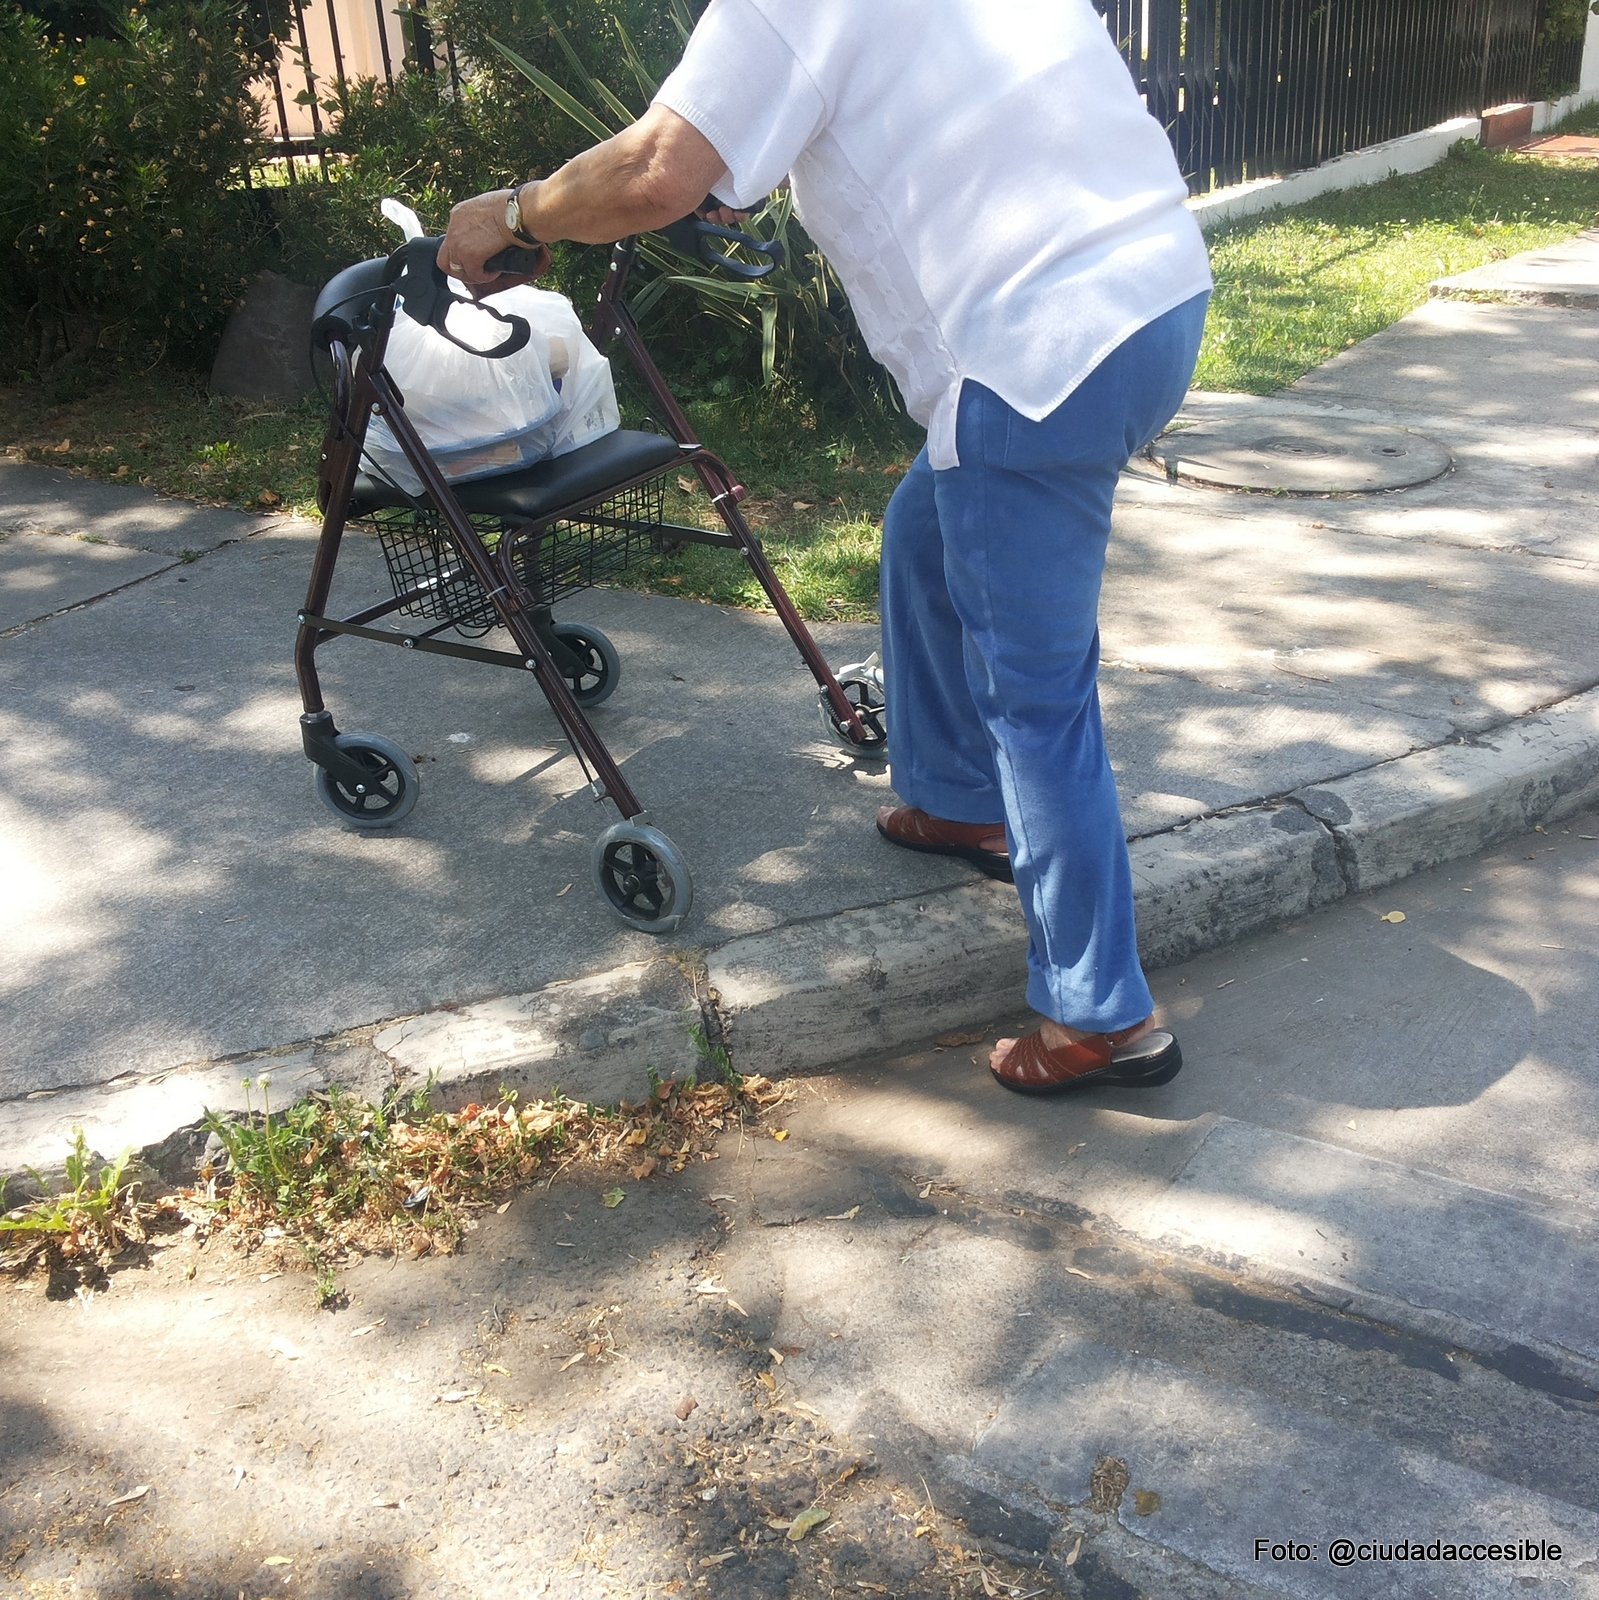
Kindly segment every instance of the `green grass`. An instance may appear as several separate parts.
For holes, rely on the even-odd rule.
[[[1434,169],[1219,228],[1210,240],[1217,287],[1196,380],[1199,389],[1272,393],[1423,304],[1432,279],[1572,237],[1599,218],[1599,168],[1463,147]],[[0,389],[0,439],[12,455],[231,506],[285,508],[314,516],[315,463],[324,417],[317,401],[281,407],[209,399],[194,381],[160,371],[85,387],[77,395],[49,397],[37,389]],[[751,490],[745,509],[802,613],[810,619],[872,619],[876,608],[878,526],[885,504],[917,447],[913,430],[882,417],[823,413],[793,396],[759,391],[690,403],[690,418],[706,444],[726,458]],[[629,577],[637,587],[729,605],[762,607],[765,599],[737,557],[697,547],[648,564]],[[708,521],[706,500],[669,486],[668,515],[675,521]],[[1568,119],[1561,132],[1599,132],[1599,105]]]
[[[1391,325],[1425,302],[1431,280],[1572,237],[1599,217],[1599,172],[1593,166],[1550,162],[1462,147],[1436,168],[1223,227],[1210,237],[1217,286],[1194,387],[1268,394],[1286,386],[1342,350]]]

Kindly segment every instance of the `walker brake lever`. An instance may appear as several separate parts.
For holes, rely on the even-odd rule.
[[[436,264],[442,239],[421,237],[407,241],[390,256],[390,281],[396,285],[399,301],[406,314],[466,352],[489,359],[502,359],[523,350],[532,335],[526,318],[504,315],[487,302],[456,295],[450,290],[448,277]],[[472,305],[511,329],[505,340],[491,349],[481,349],[459,338],[446,326],[450,306],[459,303]]]

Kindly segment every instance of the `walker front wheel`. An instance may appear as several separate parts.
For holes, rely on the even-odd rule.
[[[652,825],[623,821],[606,830],[596,842],[591,859],[594,883],[614,914],[625,923],[642,932],[661,935],[677,930],[692,905],[692,879],[684,857],[668,836]]]
[[[413,759],[394,742],[381,736],[356,733],[338,735],[334,741],[336,748],[369,773],[367,781],[353,786],[335,778],[321,765],[314,768],[314,784],[319,798],[340,818],[360,830],[392,827],[407,817],[416,804],[421,784]]]

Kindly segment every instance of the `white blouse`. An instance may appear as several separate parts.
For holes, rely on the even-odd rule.
[[[728,167],[715,193],[730,205],[755,206],[789,174],[800,218],[839,273],[868,346],[896,379],[911,415],[929,429],[928,454],[935,469],[956,465],[956,415],[962,383],[976,380],[1031,420],[1049,415],[1126,337],[1211,286],[1206,251],[1169,144],[1143,103],[1091,0],[711,0],[681,60],[655,98],[704,133]]]

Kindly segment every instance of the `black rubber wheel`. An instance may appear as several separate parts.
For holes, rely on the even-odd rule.
[[[851,675],[847,668],[836,678],[840,688],[859,716],[867,737],[860,742],[854,737],[848,724],[837,716],[826,690],[819,691],[819,708],[824,728],[837,742],[858,755],[869,757],[886,756],[888,745],[885,698],[880,675]]]
[[[371,773],[370,781],[354,791],[318,765],[313,772],[316,793],[333,812],[352,826],[361,829],[390,828],[404,819],[415,806],[421,784],[414,762],[396,743],[381,736],[356,733],[338,735],[334,742],[339,750]]]
[[[619,920],[640,931],[660,935],[676,931],[692,905],[692,880],[685,860],[669,837],[653,826],[623,821],[610,827],[596,842],[592,856],[593,879],[602,897]]]
[[[562,673],[579,705],[590,708],[609,698],[619,683],[621,672],[620,658],[610,639],[597,628],[587,624],[559,622],[552,625],[552,633],[582,662],[579,671]]]

